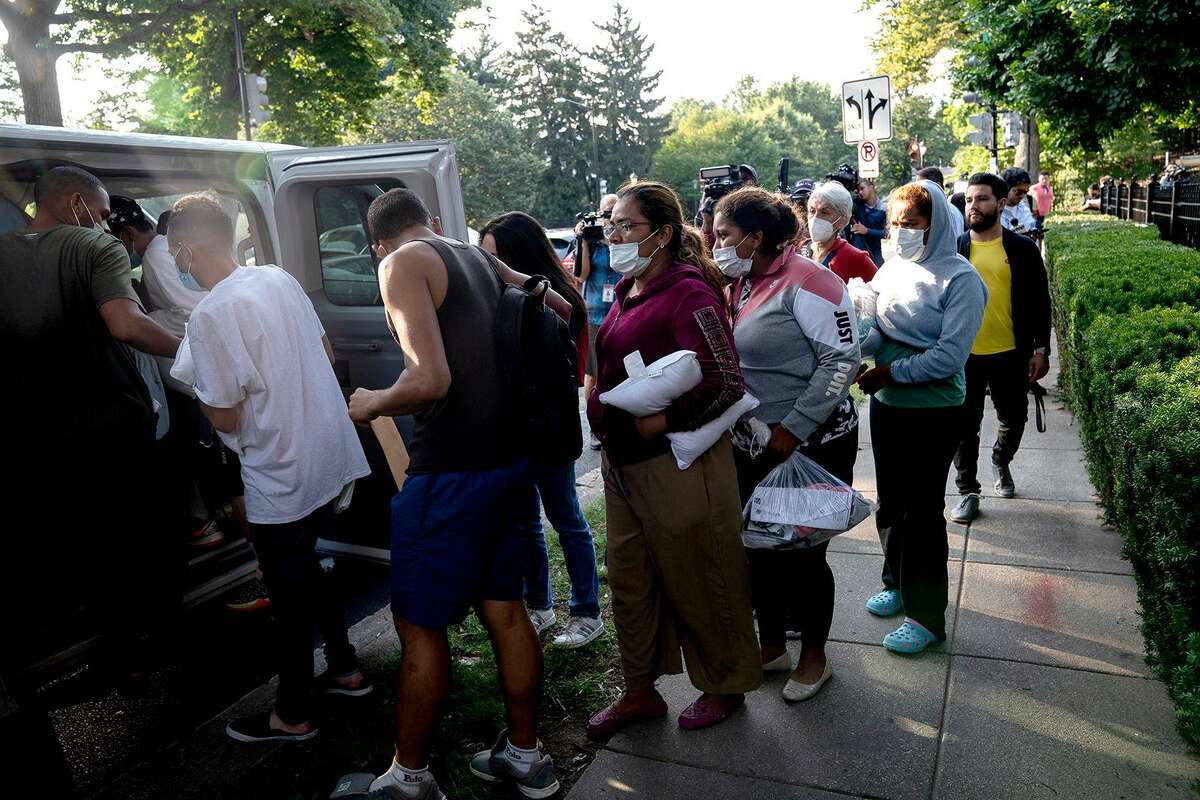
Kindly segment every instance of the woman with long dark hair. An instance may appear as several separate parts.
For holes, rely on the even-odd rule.
[[[546,515],[559,537],[571,584],[570,619],[565,629],[553,639],[553,644],[569,648],[583,647],[603,633],[599,607],[599,580],[592,534],[578,501],[574,461],[558,465],[530,467],[540,500],[534,499],[526,527],[528,544],[525,573],[525,599],[531,622],[539,635],[555,623],[547,546],[541,519],[541,504],[545,505]],[[521,212],[509,212],[489,221],[480,232],[482,248],[516,270],[546,278],[554,290],[568,300],[572,308],[569,330],[578,347],[579,379],[581,386],[588,347],[587,309],[584,300],[566,274],[541,225],[529,215]]]
[[[663,716],[669,709],[654,685],[658,676],[683,672],[684,661],[693,684],[704,693],[678,717],[681,728],[692,730],[719,723],[744,702],[744,693],[758,687],[762,676],[759,649],[754,635],[746,561],[741,544],[741,508],[732,447],[728,433],[686,469],[680,470],[665,433],[694,430],[719,417],[745,394],[724,297],[725,280],[706,251],[697,230],[685,225],[680,200],[670,188],[657,182],[638,182],[621,188],[606,232],[610,245],[610,265],[623,274],[597,340],[598,386],[588,399],[588,417],[602,444],[608,532],[608,572],[625,688],[621,698],[589,719],[588,734],[600,738],[636,721]],[[641,418],[599,402],[598,396],[628,378],[624,358],[637,351],[647,364],[681,349],[695,352],[703,375],[698,385],[675,400],[664,412]]]

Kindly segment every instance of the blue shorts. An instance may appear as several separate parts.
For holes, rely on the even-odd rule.
[[[430,628],[444,628],[463,621],[472,607],[482,600],[516,601],[522,599],[524,560],[524,510],[535,495],[526,461],[491,471],[423,474],[409,476],[392,502],[391,557],[392,614],[414,624]]]

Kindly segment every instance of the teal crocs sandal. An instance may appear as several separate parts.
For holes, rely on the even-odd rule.
[[[885,636],[882,643],[890,651],[903,654],[918,654],[939,641],[937,637],[930,631],[914,621],[907,620],[896,630]]]
[[[899,590],[885,589],[871,597],[866,603],[866,609],[874,615],[882,617],[891,616],[903,610],[903,601]]]

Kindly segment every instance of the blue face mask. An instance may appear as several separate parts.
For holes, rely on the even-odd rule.
[[[175,262],[180,281],[185,288],[197,292],[202,292],[206,291],[196,280],[190,271],[194,261],[194,257],[187,245],[182,244],[172,256]],[[188,251],[187,267],[185,269],[181,262],[180,257],[185,249]]]

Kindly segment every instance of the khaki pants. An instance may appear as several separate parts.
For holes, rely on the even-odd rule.
[[[743,693],[759,687],[762,677],[760,650],[754,633],[747,565],[740,537],[742,516],[731,444],[727,435],[686,470],[679,470],[673,455],[669,453],[635,465],[613,469],[605,457],[603,467],[607,516],[609,581],[613,598],[613,611],[626,687],[630,692],[651,689],[659,675],[682,673],[681,648],[692,683],[702,691],[721,694]]]

